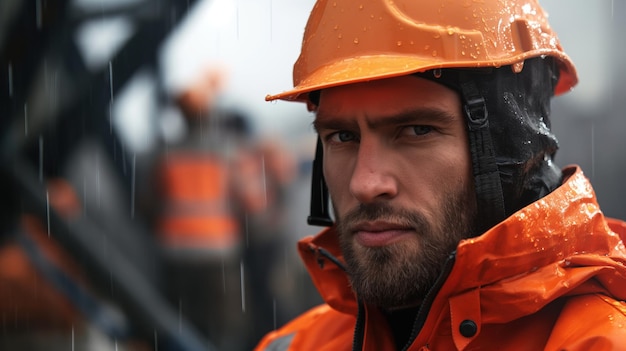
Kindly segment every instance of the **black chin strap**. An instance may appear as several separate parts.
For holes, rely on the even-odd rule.
[[[320,139],[318,136],[315,157],[313,163],[311,191],[310,214],[307,219],[307,223],[310,225],[323,226],[332,226],[334,221],[330,218],[329,207],[329,195],[323,174],[323,147]]]
[[[469,145],[471,153],[477,201],[479,234],[487,230],[496,224],[505,219],[505,210],[503,194],[499,171],[496,163],[495,152],[489,128],[488,113],[485,101],[474,82],[470,79],[460,78],[460,85],[468,126]]]

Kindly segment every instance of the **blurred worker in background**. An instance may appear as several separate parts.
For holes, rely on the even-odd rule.
[[[218,100],[226,79],[223,69],[211,67],[197,75],[193,80],[174,96],[174,103],[182,112],[188,133],[177,142],[166,145],[157,162],[155,170],[157,199],[154,205],[158,208],[154,221],[157,238],[168,258],[169,269],[165,279],[171,302],[222,350],[248,350],[266,333],[274,328],[275,312],[271,281],[272,272],[276,267],[284,221],[281,216],[285,189],[294,177],[295,163],[289,152],[274,141],[257,142],[249,118],[236,108],[221,108]]]
[[[182,113],[188,133],[175,143],[166,145],[157,164],[158,191],[160,195],[159,211],[157,221],[157,227],[159,239],[168,253],[179,255],[182,259],[194,256],[201,258],[212,256],[227,256],[240,249],[241,241],[239,224],[236,219],[236,204],[241,203],[258,206],[263,196],[258,186],[241,193],[232,183],[229,169],[242,144],[249,133],[248,121],[240,116],[226,116],[213,109],[214,100],[221,88],[223,78],[221,70],[207,70],[175,97],[174,101]],[[242,201],[231,201],[231,196],[237,196]],[[244,196],[248,194],[252,194],[248,199]]]
[[[331,227],[316,236],[301,240],[299,251],[326,304],[309,311],[268,336],[257,346],[260,350],[626,350],[626,250],[622,241],[626,236],[626,223],[604,217],[588,179],[577,165],[559,169],[553,162],[558,146],[550,127],[550,103],[553,96],[567,92],[578,82],[575,67],[562,48],[540,5],[535,0],[439,1],[390,1],[317,0],[305,30],[300,56],[293,69],[295,89],[266,98],[305,102],[316,114],[314,125],[320,140],[314,171],[310,222]]]

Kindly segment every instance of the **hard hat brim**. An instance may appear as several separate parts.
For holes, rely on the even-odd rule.
[[[528,58],[544,55],[556,56],[561,66],[561,76],[555,91],[556,96],[565,92],[577,84],[577,76],[575,68],[566,54],[551,50],[536,50],[503,60],[483,61],[440,61],[431,59],[427,60],[422,57],[416,56],[375,55],[339,60],[317,69],[293,89],[277,94],[265,96],[265,101],[282,100],[303,102],[307,100],[306,93],[317,90],[331,87],[399,76],[440,68],[462,68],[497,67],[509,65],[522,61]]]

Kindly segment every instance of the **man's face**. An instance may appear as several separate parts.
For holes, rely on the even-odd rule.
[[[412,75],[330,88],[322,90],[314,126],[322,139],[324,150],[324,173],[332,200],[339,238],[353,288],[364,301],[386,308],[398,308],[418,304],[441,272],[441,267],[447,256],[456,246],[460,239],[473,235],[473,225],[476,209],[467,136],[459,98],[455,92],[439,84]]]

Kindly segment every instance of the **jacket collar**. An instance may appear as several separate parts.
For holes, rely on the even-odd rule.
[[[626,283],[622,280],[619,286],[608,284],[613,280],[616,268],[626,277],[626,256],[624,246],[618,235],[611,231],[597,203],[594,192],[589,182],[577,166],[564,169],[564,183],[552,193],[520,210],[478,237],[462,240],[457,247],[456,263],[438,295],[438,299],[481,286],[481,301],[484,319],[490,314],[495,322],[503,308],[511,308],[506,318],[514,318],[534,312],[560,295],[603,291],[626,300]],[[357,315],[357,303],[344,270],[330,258],[343,262],[343,256],[340,251],[335,228],[331,227],[314,237],[305,238],[299,242],[299,251],[312,278],[321,295],[330,306],[339,311]]]

